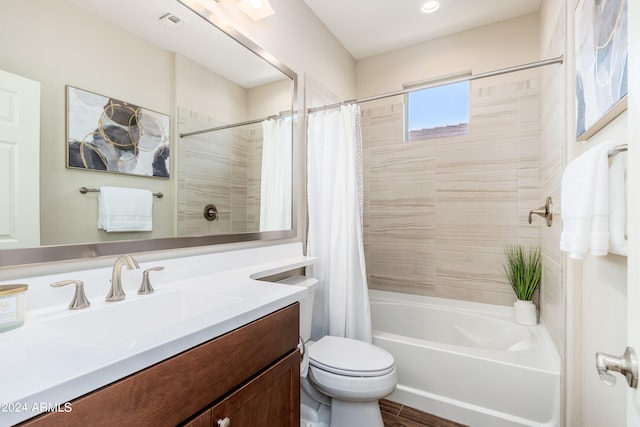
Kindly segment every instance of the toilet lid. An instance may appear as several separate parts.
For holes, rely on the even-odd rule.
[[[393,356],[381,348],[369,343],[347,338],[331,336],[325,336],[308,348],[310,365],[333,373],[348,376],[382,376],[394,370],[394,361]]]

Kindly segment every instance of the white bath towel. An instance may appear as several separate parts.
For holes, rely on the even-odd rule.
[[[99,201],[99,207],[98,228],[111,232],[140,231],[152,231],[152,215],[153,195],[151,191],[142,189],[100,186]]]
[[[562,199],[561,214],[563,221],[563,230],[561,236],[560,249],[569,253],[570,258],[581,260],[588,253],[597,256],[602,256],[608,254],[609,246],[609,172],[608,152],[610,148],[616,145],[617,141],[612,140],[603,142],[581,154],[568,165],[563,175],[562,184]]]
[[[611,162],[609,173],[609,201],[610,205],[609,222],[610,253],[626,256],[628,252],[627,229],[627,217],[626,213],[627,203],[627,176],[628,156],[628,152],[620,152],[614,156]]]

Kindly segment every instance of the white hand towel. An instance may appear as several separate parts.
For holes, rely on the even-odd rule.
[[[614,140],[603,142],[583,153],[569,164],[564,172],[562,182],[562,199],[561,214],[563,221],[563,230],[561,236],[560,249],[569,253],[570,258],[581,260],[589,252],[593,255],[600,256],[608,254],[609,244],[608,222],[609,218],[609,172],[608,153],[609,149],[618,143]]]
[[[609,174],[609,199],[610,205],[609,224],[610,252],[620,255],[627,256],[628,252],[626,209],[627,209],[627,176],[628,156],[628,152],[622,152],[615,155],[611,163]]]
[[[99,207],[98,228],[111,232],[140,231],[152,231],[152,218],[153,196],[151,191],[143,189],[112,187],[104,186],[100,188],[99,199]]]

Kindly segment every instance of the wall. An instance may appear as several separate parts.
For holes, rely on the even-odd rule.
[[[561,197],[560,193],[562,174],[565,162],[565,139],[566,133],[565,104],[565,75],[566,65],[562,66],[546,67],[542,70],[541,137],[539,147],[540,166],[539,171],[539,199],[543,200],[547,197],[552,197],[554,204],[554,221],[551,227],[540,224],[538,228],[543,267],[543,276],[540,297],[540,309],[543,320],[561,357],[564,358],[566,333],[565,320],[565,296],[564,259],[559,249],[561,228],[560,209]],[[541,40],[540,45],[541,57],[556,57],[565,54],[565,13],[564,0],[543,2],[540,13]]]
[[[439,138],[403,143],[403,105],[399,104],[363,109],[363,153],[365,192],[365,251],[370,288],[504,305],[514,304],[515,296],[502,270],[504,245],[520,243],[526,246],[537,246],[538,237],[535,226],[527,224],[528,210],[537,206],[537,148],[539,136],[539,82],[535,77],[519,80],[515,74],[487,86],[480,81],[474,82],[470,92],[470,118],[469,135]]]
[[[540,13],[540,51],[542,57],[566,56],[564,66],[546,67],[542,70],[541,137],[539,148],[540,165],[539,170],[539,198],[552,197],[554,204],[554,224],[550,227],[538,225],[539,238],[542,256],[543,274],[540,296],[540,306],[541,316],[560,356],[563,364],[562,375],[563,386],[561,399],[563,411],[568,415],[572,410],[571,398],[581,394],[581,387],[566,386],[574,382],[580,382],[580,376],[574,376],[574,370],[568,370],[568,360],[572,360],[573,346],[568,343],[574,335],[567,333],[569,323],[573,332],[579,332],[582,327],[566,320],[566,307],[575,300],[567,297],[564,256],[559,249],[561,226],[560,212],[562,171],[566,162],[567,106],[565,99],[565,81],[568,71],[566,50],[566,31],[567,15],[565,0],[546,0],[542,2]]]
[[[246,126],[191,136],[180,140],[178,150],[178,158],[176,170],[176,179],[178,187],[177,206],[177,236],[213,235],[254,232],[259,231],[260,207],[260,180],[262,153],[262,128],[259,123],[250,126]],[[178,120],[181,131],[187,132],[220,126],[222,122],[195,111],[180,107],[178,111]],[[217,211],[217,219],[209,222],[203,218],[203,207],[209,204],[215,204]]]
[[[572,404],[577,406],[572,409],[573,422],[566,425],[579,425],[583,427],[596,427],[604,425],[625,427],[626,383],[620,376],[615,387],[608,387],[601,382],[594,367],[595,353],[602,352],[618,356],[623,353],[627,343],[627,257],[611,254],[604,257],[595,257],[588,254],[582,262],[566,258],[566,270],[571,273],[568,277],[567,285],[573,295],[578,295],[580,307],[568,312],[574,322],[580,324],[580,328],[567,334],[567,338],[575,340],[577,347],[572,360],[567,360],[566,369],[580,379],[577,386],[581,387],[581,393],[575,394]],[[618,138],[621,142],[626,141],[628,125],[628,114],[624,113],[585,143],[572,141],[575,156],[605,140]],[[579,363],[572,363],[577,358]]]
[[[174,64],[175,85],[174,94],[176,107],[189,109],[210,117],[214,117],[221,123],[233,123],[247,119],[249,107],[249,91],[181,55],[176,54]],[[176,126],[181,133],[184,132]]]
[[[557,312],[556,327],[552,331],[564,334],[553,336],[557,346],[561,346],[561,341],[564,337],[564,358],[565,378],[566,426],[595,427],[605,425],[614,427],[626,425],[626,384],[620,377],[617,386],[608,387],[601,383],[594,367],[595,352],[599,351],[617,355],[621,354],[626,346],[627,302],[627,258],[616,255],[597,257],[589,255],[582,261],[572,260],[562,253],[558,258],[560,267],[560,280],[564,279],[564,304],[542,305],[550,312]],[[559,41],[562,37],[566,42],[566,63],[564,92],[559,84],[547,92],[558,99],[552,102],[561,103],[560,94],[564,93],[565,114],[567,118],[565,128],[564,156],[567,164],[588,149],[607,139],[616,139],[621,142],[627,142],[629,123],[628,113],[624,113],[587,141],[577,142],[575,136],[575,107],[574,16],[577,0],[546,1],[549,9],[565,10],[565,34],[560,29],[560,24],[554,35]],[[557,178],[558,172],[551,171],[557,167],[553,166],[546,171]],[[553,262],[555,262],[557,242],[553,241]],[[566,320],[565,329],[560,328],[563,314]],[[549,23],[554,20],[553,13],[548,13]],[[557,296],[562,303],[562,286]],[[553,185],[554,192],[560,186],[559,182]]]
[[[527,224],[527,211],[539,207],[536,170],[537,166],[539,72],[535,70],[475,81],[472,85],[472,113],[469,136],[402,144],[402,107],[387,107],[403,100],[399,97],[363,104],[363,133],[366,152],[369,214],[365,221],[367,263],[371,288],[384,289],[501,304],[512,304],[515,298],[502,273],[502,245],[519,242],[536,246],[538,237],[534,227]],[[399,90],[405,84],[466,71],[475,74],[538,60],[538,14],[521,17],[358,61],[356,68],[357,93],[359,97]]]
[[[528,15],[430,41],[372,57],[359,60],[356,65],[356,97],[369,96],[403,89],[404,84],[418,82],[461,72],[471,72],[476,74],[540,60],[538,44],[538,15],[534,13]]]
[[[276,14],[262,20],[254,22],[235,7],[235,2],[222,2],[212,5],[211,9],[215,11],[236,29],[259,45],[298,74],[300,88],[304,87],[305,74],[309,75],[338,95],[339,99],[352,99],[355,93],[355,61],[335,37],[301,0],[270,0]],[[300,89],[299,96],[304,95]]]
[[[581,309],[572,314],[581,317],[576,320],[582,323],[581,346],[576,356],[581,358],[581,370],[576,375],[582,375],[582,418],[581,423],[582,427],[613,426],[625,426],[626,393],[627,389],[626,383],[621,377],[614,387],[608,387],[601,383],[593,364],[596,351],[616,355],[622,354],[627,344],[627,258],[612,254],[604,257],[596,257],[589,255],[582,261],[567,260],[566,270],[575,271],[574,280],[568,282],[566,286],[581,289],[573,292],[582,294]],[[576,155],[607,139],[617,139],[622,143],[627,141],[628,115],[624,113],[586,142],[573,142]],[[603,412],[602,407],[608,409]],[[567,368],[574,369],[579,366]]]
[[[195,135],[180,139],[176,137],[174,156],[176,195],[176,223],[175,228],[177,236],[218,235],[238,232],[257,231],[254,214],[250,215],[253,223],[248,225],[249,215],[247,211],[248,204],[255,205],[254,191],[248,192],[249,186],[248,171],[249,155],[257,147],[248,140],[248,127],[242,127],[222,131]],[[265,108],[284,110],[290,108],[293,93],[290,79],[248,90],[216,74],[180,55],[176,55],[175,67],[177,118],[177,128],[180,134],[266,116],[265,112],[251,107],[256,103],[264,102]],[[210,222],[203,219],[203,207],[208,204],[214,204],[218,210],[218,219]]]

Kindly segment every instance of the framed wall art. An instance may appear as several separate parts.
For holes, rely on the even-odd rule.
[[[165,178],[169,178],[170,172],[169,116],[117,99],[70,86],[66,86],[67,109],[66,114],[67,167],[72,168]]]
[[[627,0],[579,0],[575,12],[575,55],[576,77],[576,137],[579,141],[588,139],[627,108],[627,53],[628,49],[627,30]]]

